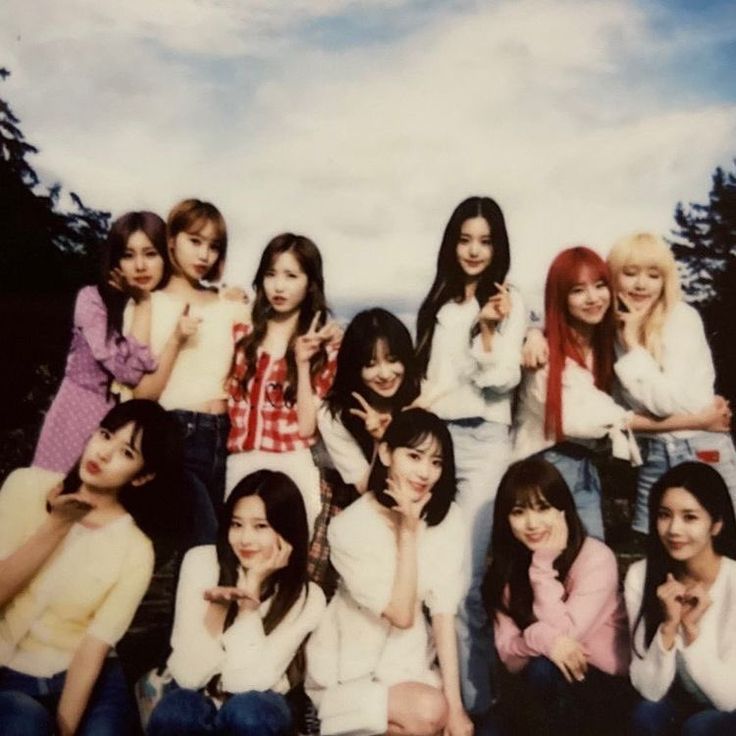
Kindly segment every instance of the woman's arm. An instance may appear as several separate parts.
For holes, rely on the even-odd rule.
[[[456,633],[455,626],[455,617],[450,614],[434,614],[432,618],[432,626],[440,669],[442,675],[443,691],[448,704],[448,715],[446,731],[450,736],[471,736],[473,732],[473,724],[464,710],[461,697]]]
[[[319,410],[317,416],[317,421],[320,434],[335,467],[345,483],[353,484],[361,494],[365,492],[370,471],[370,465],[363,454],[355,439],[338,417],[333,417],[327,406],[323,405]]]
[[[412,528],[407,523],[398,522],[396,532],[397,556],[393,583],[390,600],[382,614],[390,623],[398,628],[410,628],[413,624],[416,613],[417,579],[417,532],[416,527]]]
[[[88,635],[82,641],[77,648],[67,671],[63,689],[57,710],[57,725],[59,736],[72,736],[76,733],[88,704],[91,693],[101,671],[110,648],[107,643]]]

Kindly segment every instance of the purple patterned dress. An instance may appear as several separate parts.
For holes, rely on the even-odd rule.
[[[57,394],[47,412],[35,452],[32,465],[65,474],[79,458],[90,435],[115,402],[109,391],[111,379],[134,387],[145,373],[155,370],[156,363],[147,347],[133,338],[125,338],[116,332],[107,335],[107,310],[96,286],[86,286],[78,293],[75,306],[72,336],[64,377]]]

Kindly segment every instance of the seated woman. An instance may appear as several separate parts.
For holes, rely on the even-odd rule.
[[[445,424],[436,416],[419,408],[398,413],[387,428],[378,449],[378,459],[368,483],[369,490],[333,520],[328,531],[332,561],[342,580],[323,620],[307,646],[307,692],[317,705],[323,734],[406,734],[429,736],[445,729],[452,736],[470,736],[473,727],[461,704],[454,616],[463,592],[462,559],[466,534],[459,509],[452,503],[455,491],[452,443]],[[429,611],[431,630],[422,610],[425,604]]]
[[[630,657],[624,606],[618,590],[618,571],[613,551],[597,539],[587,536],[568,486],[555,466],[538,456],[511,465],[502,480],[496,500],[491,551],[492,563],[484,585],[485,600],[494,623],[496,647],[501,661],[513,676],[508,683],[514,692],[512,734],[620,734],[620,722],[612,723],[604,703],[616,702],[619,711],[628,701],[629,684],[624,680]]]
[[[633,685],[644,698],[634,709],[633,729],[635,734],[665,736],[683,733],[687,736],[711,736],[736,733],[736,524],[727,485],[716,469],[703,463],[690,461],[671,468],[654,484],[649,497],[649,547],[647,558],[631,565],[625,581],[625,598],[633,634],[633,652],[630,674]]]
[[[171,478],[181,460],[177,429],[157,403],[136,399],[111,409],[87,443],[81,458],[66,477],[39,468],[19,469],[9,476],[0,492],[0,721],[3,734],[79,734],[86,735],[129,734],[132,707],[120,664],[110,652],[128,627],[149,584],[154,562],[153,545],[142,529],[151,533],[173,507]]]
[[[264,470],[249,474],[238,483],[227,499],[216,545],[193,547],[184,558],[178,588],[169,668],[177,687],[167,693],[154,709],[148,725],[148,736],[199,734],[285,734],[291,731],[292,719],[285,695],[299,678],[292,665],[306,636],[317,626],[326,605],[322,589],[306,580],[307,518],[301,494],[294,482],[283,473]]]

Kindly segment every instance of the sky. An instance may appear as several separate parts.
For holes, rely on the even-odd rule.
[[[550,259],[563,247],[584,242],[604,254],[616,238],[641,228],[669,234],[676,202],[705,201],[716,165],[729,167],[736,153],[736,4],[730,0],[495,0],[126,0],[120,4],[94,0],[6,0],[0,4],[0,65],[12,71],[0,90],[19,118],[27,139],[41,150],[32,160],[43,181],[78,193],[87,205],[119,215],[130,209],[153,209],[164,216],[177,200],[191,195],[214,202],[226,216],[230,237],[226,281],[248,286],[263,248],[273,235],[288,230],[311,236],[323,252],[328,299],[340,316],[374,304],[392,308],[409,322],[432,282],[441,234],[453,208],[469,194],[492,195],[505,211],[512,249],[512,280],[532,303],[541,289]]]

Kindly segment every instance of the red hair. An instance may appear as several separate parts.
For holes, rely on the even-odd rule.
[[[605,261],[592,250],[584,246],[576,246],[560,252],[550,266],[545,287],[545,324],[549,350],[549,362],[545,414],[545,435],[560,441],[564,438],[562,415],[562,377],[567,357],[571,359],[587,370],[585,359],[570,322],[567,302],[570,290],[586,276],[595,281],[604,281],[612,295],[610,275]],[[593,373],[595,384],[602,391],[609,391],[613,374],[614,328],[613,310],[609,307],[600,324],[594,329],[592,342],[593,358]]]

